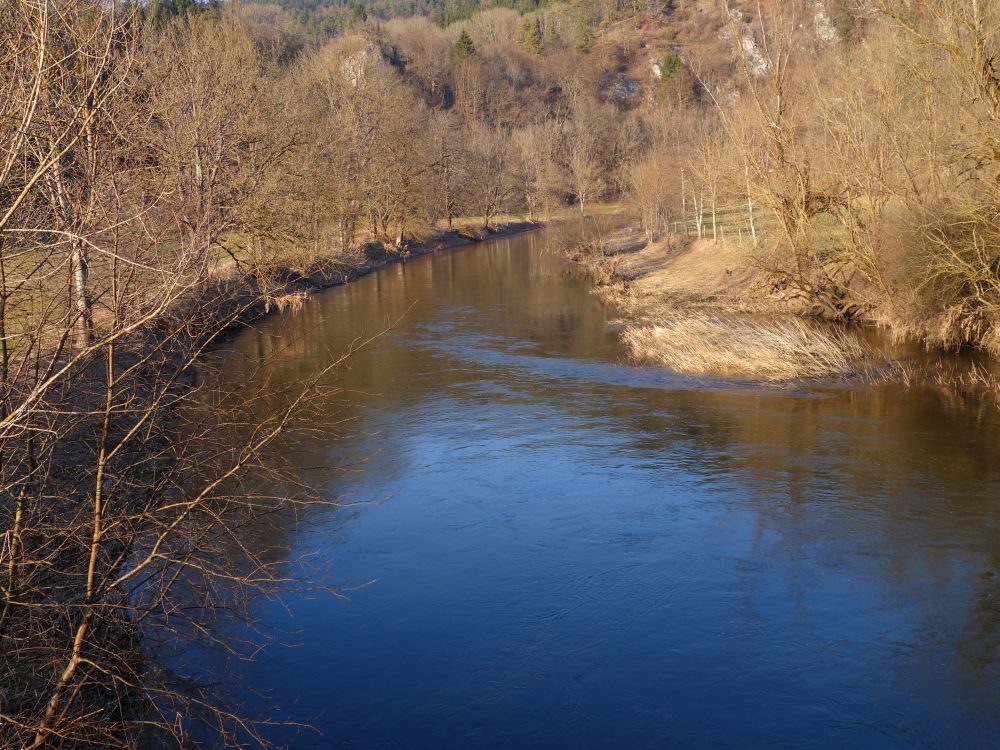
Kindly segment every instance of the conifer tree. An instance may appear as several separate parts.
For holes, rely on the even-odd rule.
[[[541,31],[537,18],[525,18],[522,22],[518,33],[517,42],[519,47],[526,53],[539,55],[542,54],[544,47]]]
[[[475,55],[476,49],[473,41],[464,28],[460,34],[454,48],[455,56],[462,59],[471,57]]]
[[[586,53],[590,51],[594,42],[594,38],[592,30],[590,26],[584,19],[580,19],[574,27],[572,40],[574,48],[580,52]]]

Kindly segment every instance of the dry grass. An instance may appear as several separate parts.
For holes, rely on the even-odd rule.
[[[873,353],[855,334],[836,328],[811,325],[797,318],[785,317],[765,320],[744,316],[725,316],[694,313],[664,318],[651,323],[633,326],[624,332],[623,338],[633,357],[640,361],[660,364],[681,373],[741,377],[772,381],[842,377],[865,371],[875,358]]]
[[[931,388],[951,396],[993,399],[991,400],[1000,407],[1000,379],[995,368],[991,368],[986,364],[959,360],[949,357],[942,357],[936,361],[926,362],[913,362],[901,361],[893,362],[883,373],[876,373],[872,380],[875,384],[897,382],[909,388],[914,387]]]

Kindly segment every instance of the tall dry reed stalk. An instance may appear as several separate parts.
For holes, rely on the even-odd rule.
[[[622,337],[636,360],[660,364],[682,373],[754,378],[769,381],[846,376],[863,371],[873,358],[873,352],[855,335],[840,328],[812,325],[796,318],[763,319],[695,313],[666,318],[628,328]]]

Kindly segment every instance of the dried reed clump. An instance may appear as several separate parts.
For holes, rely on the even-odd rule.
[[[1000,406],[1000,377],[985,365],[970,361],[965,367],[951,360],[942,359],[932,363],[895,362],[883,372],[874,374],[872,383],[899,382],[908,388],[917,386],[934,388],[954,395],[992,398]]]
[[[811,325],[797,318],[763,319],[735,316],[719,316],[695,313],[659,320],[654,323],[634,326],[623,333],[623,338],[633,357],[640,361],[662,364],[680,373],[752,378],[770,381],[846,376],[865,371],[874,354],[857,336],[839,328]]]
[[[302,308],[305,302],[309,297],[309,293],[304,291],[299,291],[264,297],[264,309],[265,313],[269,312],[273,309],[279,312],[290,311],[295,314]]]

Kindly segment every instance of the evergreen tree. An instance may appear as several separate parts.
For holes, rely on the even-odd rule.
[[[522,22],[517,37],[517,45],[526,53],[539,55],[542,54],[544,47],[541,31],[537,18],[525,18]]]
[[[359,3],[354,3],[351,8],[351,13],[349,22],[349,26],[353,27],[367,21],[367,14],[363,5]]]
[[[476,49],[473,41],[464,28],[460,34],[454,48],[455,56],[461,59],[467,58],[476,54]]]
[[[195,17],[204,17],[210,22],[217,22],[221,20],[221,0],[150,0],[141,5],[140,17],[145,25],[155,28],[161,28],[176,18]]]
[[[592,30],[590,26],[584,19],[580,19],[574,28],[572,39],[573,45],[576,50],[583,53],[589,52],[593,46],[594,38]]]
[[[667,50],[659,65],[660,73],[660,80],[655,94],[657,101],[661,103],[690,101],[694,95],[695,87],[695,80],[678,53],[672,50]]]
[[[679,54],[672,50],[668,50],[665,54],[661,63],[660,70],[661,80],[666,81],[676,72],[684,66]]]
[[[204,15],[211,23],[217,23],[221,21],[221,0],[208,0],[205,6]]]

